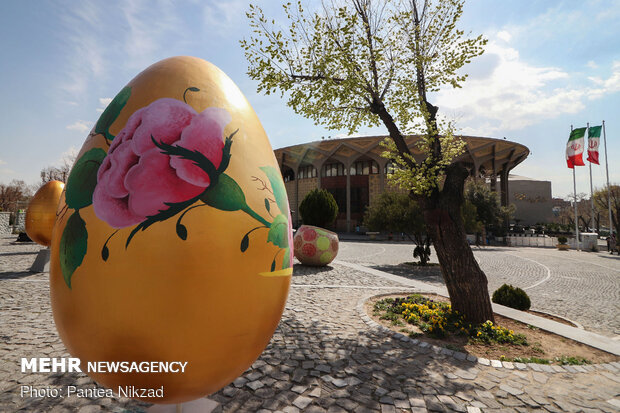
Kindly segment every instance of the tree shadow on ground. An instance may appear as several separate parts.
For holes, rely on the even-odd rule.
[[[424,404],[425,395],[453,395],[459,392],[475,395],[474,382],[456,382],[443,372],[446,368],[466,371],[477,366],[473,363],[454,359],[438,353],[429,348],[422,349],[410,343],[404,343],[383,333],[365,329],[345,336],[339,336],[333,325],[319,321],[303,322],[293,317],[283,317],[270,343],[252,369],[245,372],[243,376],[246,380],[228,386],[210,397],[220,403],[223,412],[256,411],[261,409],[282,410],[291,405],[302,394],[307,397],[310,391],[319,386],[321,395],[311,399],[311,406],[318,406],[325,410],[339,406],[349,411],[361,411],[367,409],[381,412],[381,404],[390,403],[387,399],[404,401],[414,397]],[[426,407],[438,411],[465,411],[464,402],[460,405],[444,399],[444,405],[436,399],[427,398]],[[245,384],[256,380],[257,372],[261,373],[259,380],[270,384],[253,391]]]
[[[406,278],[431,283],[445,285],[440,266],[414,266],[403,264],[392,265],[390,264],[385,264],[381,265],[372,265],[371,268]]]
[[[39,253],[39,251],[23,251],[21,252],[14,252],[0,253],[0,256],[10,256],[29,255],[35,255]]]
[[[599,256],[606,259],[617,260],[615,261],[620,260],[620,255],[616,256],[610,254],[608,255],[601,255]]]
[[[293,267],[293,277],[298,276],[305,276],[332,271],[334,269],[331,265],[321,266],[309,266],[295,263]]]
[[[508,248],[512,248],[514,247],[503,246],[505,247],[497,246],[480,246],[470,245],[471,249],[474,251],[486,251],[491,252],[504,251]]]
[[[10,280],[21,279],[33,276],[40,274],[40,273],[25,271],[23,272],[0,272],[0,281],[6,280]]]

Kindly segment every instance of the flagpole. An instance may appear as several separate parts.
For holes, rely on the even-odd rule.
[[[594,215],[595,211],[594,207],[593,192],[592,170],[592,160],[588,159],[589,161],[590,186],[591,190],[591,199],[590,197],[591,205],[591,211],[590,228],[594,228]],[[588,139],[588,147],[589,149],[590,135],[589,126],[589,122],[587,123]],[[590,229],[588,229],[588,232],[590,232]],[[588,158],[591,158],[589,156],[588,154]]]
[[[574,211],[575,217],[576,243],[576,247],[577,251],[580,251],[579,244],[579,237],[578,222],[577,207],[576,186],[576,182],[575,165],[573,165],[573,169],[572,167],[573,172],[574,194]],[[573,127],[571,124],[571,134],[573,130]]]
[[[605,122],[603,119],[602,124],[604,143],[605,152],[606,166],[607,191],[608,193],[608,203],[609,225],[609,236],[613,235],[612,213],[611,206],[611,202],[610,185],[609,181],[608,162],[607,148],[606,141]]]

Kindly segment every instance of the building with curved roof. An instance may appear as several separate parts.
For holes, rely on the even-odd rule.
[[[281,169],[288,195],[294,224],[301,220],[298,213],[299,205],[309,191],[316,188],[326,189],[334,195],[339,208],[339,214],[335,224],[336,229],[342,231],[350,231],[362,221],[365,208],[381,193],[387,189],[387,172],[391,165],[388,159],[381,156],[384,149],[380,144],[385,136],[360,137],[323,140],[281,148],[274,151]],[[524,145],[503,139],[468,136],[460,136],[466,143],[466,150],[453,162],[465,162],[475,177],[491,178],[491,189],[496,190],[496,183],[499,176],[502,205],[508,205],[508,172],[529,156],[529,149]],[[418,134],[406,137],[406,142],[417,162],[423,161],[424,156],[416,144],[421,138]]]

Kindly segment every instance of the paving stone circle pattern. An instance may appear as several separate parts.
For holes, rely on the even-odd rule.
[[[510,363],[495,366],[489,361],[459,355],[449,350],[421,344],[373,325],[360,309],[360,304],[368,297],[380,294],[408,291],[407,287],[393,280],[357,271],[336,262],[321,268],[296,265],[289,297],[284,315],[267,349],[247,372],[209,398],[219,403],[216,412],[449,412],[620,412],[620,362],[571,369],[548,366],[531,367]],[[47,274],[27,272],[41,246],[35,245],[12,245],[13,237],[0,237],[0,412],[26,411],[75,412],[143,412],[150,405],[125,398],[40,398],[20,396],[20,386],[53,387],[71,385],[90,387],[95,385],[89,377],[77,373],[25,374],[20,372],[19,361],[21,357],[69,357],[57,335],[51,315]],[[511,273],[509,257],[528,257],[551,268],[551,277],[560,277],[562,265],[574,267],[566,276],[576,278],[587,272],[574,262],[566,263],[576,255],[565,256],[556,263],[544,260],[540,251],[532,249],[500,249],[475,253],[489,277],[490,284],[500,283],[488,269],[503,261],[507,275]],[[340,260],[385,267],[404,261],[386,244],[347,243],[341,241]],[[588,260],[609,267],[611,292],[594,292],[617,308],[619,261],[597,259],[592,255]],[[586,280],[558,279],[559,289],[594,280],[585,275]],[[538,278],[537,266],[531,266],[533,273],[522,281],[534,284],[548,276],[546,271]],[[604,329],[605,321],[598,324],[588,321],[587,308],[580,324]],[[547,281],[538,285],[553,300],[553,282],[546,286]],[[535,287],[527,291],[538,303]],[[438,282],[429,272],[427,281]],[[411,245],[402,249],[411,256]],[[563,310],[557,302],[554,313]]]

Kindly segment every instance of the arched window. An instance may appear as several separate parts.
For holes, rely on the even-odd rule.
[[[333,163],[328,163],[323,166],[323,170],[322,175],[323,177],[327,177],[344,176],[344,165],[340,162],[331,162]]]
[[[396,168],[396,166],[390,161],[385,165],[384,170],[384,174],[386,174],[393,173],[393,172]]]
[[[379,174],[379,167],[377,163],[373,160],[368,159],[366,160],[358,160],[352,164],[349,171],[350,175],[362,175]]]
[[[293,180],[295,179],[295,175],[293,170],[289,167],[288,166],[284,166],[281,168],[281,172],[284,182],[294,181]]]
[[[304,165],[306,166],[301,166],[299,169],[298,175],[298,179],[304,179],[313,178],[317,177],[317,172],[316,168],[312,165]]]

